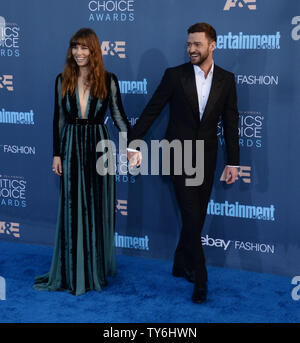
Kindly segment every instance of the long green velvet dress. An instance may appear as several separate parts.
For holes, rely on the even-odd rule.
[[[79,98],[77,89],[74,95],[68,94],[62,99],[61,94],[61,74],[57,76],[55,87],[55,107],[53,125],[53,156],[61,156],[63,171],[60,183],[60,192],[55,244],[51,267],[49,273],[35,278],[34,288],[38,290],[60,291],[66,291],[76,295],[82,294],[89,290],[101,291],[102,287],[107,284],[107,276],[113,276],[116,271],[116,262],[114,240],[115,206],[115,175],[109,175],[101,176],[96,169],[96,163],[102,153],[96,151],[97,144],[109,139],[109,135],[104,121],[108,107],[115,125],[121,132],[128,132],[129,124],[123,108],[117,79],[114,74],[106,73],[108,96],[103,101],[90,95],[87,106],[86,113],[82,116],[79,102]],[[77,118],[88,118],[89,124],[82,125]]]

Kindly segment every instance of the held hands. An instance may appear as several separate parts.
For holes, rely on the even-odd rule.
[[[62,174],[62,168],[61,157],[59,156],[54,156],[53,158],[52,171],[59,176],[63,175]]]
[[[135,167],[139,167],[141,164],[142,160],[142,156],[141,152],[137,151],[127,151],[127,157],[129,161],[129,165],[132,167],[137,166]],[[59,156],[55,156],[53,157],[52,170],[56,175],[61,176],[62,174],[62,168],[61,157]]]
[[[224,172],[224,180],[227,184],[231,184],[235,182],[238,178],[239,173],[238,168],[239,167],[234,167],[226,166]]]
[[[131,167],[135,167],[133,166],[139,167],[141,165],[142,159],[142,155],[140,151],[131,151],[127,150],[127,157],[129,162],[129,166]]]

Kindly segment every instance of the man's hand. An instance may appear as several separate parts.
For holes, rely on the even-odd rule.
[[[142,160],[142,156],[141,152],[137,151],[128,151],[127,149],[127,156],[129,163],[129,164],[131,167],[135,166],[139,167],[141,164]]]
[[[234,167],[226,166],[225,169],[225,181],[227,184],[231,184],[235,182],[238,178],[239,172],[238,167]]]

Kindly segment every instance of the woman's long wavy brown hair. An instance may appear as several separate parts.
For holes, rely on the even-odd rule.
[[[67,93],[74,94],[79,74],[79,68],[72,54],[72,47],[78,44],[83,45],[88,47],[90,51],[89,60],[89,74],[87,80],[91,95],[98,98],[103,99],[107,96],[106,78],[106,74],[102,54],[101,47],[97,36],[95,32],[88,28],[82,28],[74,34],[70,40],[69,48],[68,48],[65,66],[62,75],[62,97],[64,97]]]

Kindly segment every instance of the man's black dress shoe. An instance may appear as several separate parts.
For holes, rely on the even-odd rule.
[[[192,301],[195,303],[200,303],[198,304],[205,302],[207,298],[207,286],[206,284],[202,285],[202,284],[200,285],[196,283],[194,287],[194,290],[192,296]]]
[[[183,277],[189,281],[190,282],[194,283],[195,281],[195,277],[194,272],[186,268],[175,268],[173,267],[172,271],[172,275],[176,277]]]

